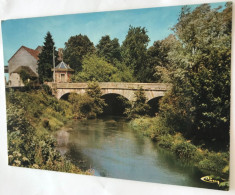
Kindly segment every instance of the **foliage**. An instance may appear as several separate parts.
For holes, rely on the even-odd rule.
[[[132,106],[131,107],[126,109],[125,114],[127,114],[129,118],[134,118],[140,116],[146,115],[148,114],[150,110],[150,106],[146,103],[147,99],[145,95],[144,90],[142,88],[138,89],[135,93],[135,101],[132,102]]]
[[[148,43],[150,40],[147,34],[147,30],[144,28],[138,27],[134,27],[130,26],[128,32],[124,41],[121,47],[123,60],[127,67],[128,67],[134,71],[134,77],[136,77],[138,81],[144,82],[146,78],[145,77],[146,66],[147,60],[147,49]]]
[[[228,175],[229,173],[229,153],[224,153],[226,152],[221,153],[217,153],[211,152],[210,154],[209,152],[203,160],[199,162],[198,167],[202,170],[213,172],[213,174],[219,174],[222,176]]]
[[[172,62],[171,64],[169,57],[168,58],[169,53],[175,49],[179,43],[174,35],[170,34],[166,39],[159,41],[155,41],[152,46],[148,48],[147,52],[148,56],[148,64],[146,72],[147,72],[147,77],[148,81],[167,82],[165,83],[171,82],[170,72],[172,67],[171,66]]]
[[[96,47],[97,49],[97,53],[99,57],[101,57],[105,58],[106,61],[112,64],[114,64],[115,61],[121,61],[121,52],[120,45],[117,38],[115,38],[112,40],[111,40],[109,35],[108,35],[101,37],[101,38],[99,42]]]
[[[112,64],[108,62],[103,58],[99,57],[95,54],[91,54],[93,55],[88,55],[83,58],[82,65],[82,70],[81,72],[77,72],[76,74],[72,76],[72,81],[75,82],[95,81],[102,82],[127,82],[134,81],[131,70],[122,63],[118,61],[115,60],[115,66]]]
[[[188,142],[181,142],[183,143],[179,143],[174,146],[174,153],[180,158],[182,158],[189,159],[189,160],[193,158],[197,149],[196,146],[193,145]]]
[[[111,64],[107,62],[102,58],[98,57],[98,56],[94,54],[92,55],[88,55],[85,57],[84,58],[82,62],[82,70],[83,71],[79,72],[72,77],[72,80],[76,82],[87,81],[100,81],[107,82],[112,80],[112,76],[117,72],[117,68],[116,68]]]
[[[54,51],[55,62],[57,65],[58,61],[58,52],[55,50],[54,43],[52,36],[50,32],[47,32],[47,34],[45,37],[45,41],[43,46],[42,51],[38,56],[39,60],[38,61],[38,68],[39,82],[42,83],[46,81],[52,81],[52,77],[53,73],[51,69],[53,68],[53,49]]]
[[[100,114],[104,111],[102,110],[105,105],[106,107],[106,105],[103,99],[101,98],[102,94],[101,90],[98,83],[96,82],[91,82],[89,83],[88,84],[88,89],[86,90],[86,94],[91,98],[92,98],[94,102],[93,109],[96,114]]]
[[[168,56],[171,63],[171,68],[169,72],[173,85],[171,92],[163,98],[160,106],[160,110],[164,118],[168,121],[170,126],[182,132],[189,137],[194,137],[195,142],[198,140],[213,144],[220,141],[222,148],[228,147],[229,138],[230,98],[230,76],[231,54],[231,4],[228,3],[226,8],[220,12],[219,9],[211,9],[208,4],[204,4],[196,8],[192,11],[187,7],[183,8],[178,22],[173,29],[180,44],[175,45],[177,49],[169,51]]]
[[[119,61],[115,61],[114,64],[115,68],[117,68],[117,70],[114,75],[113,73],[111,80],[109,81],[116,82],[134,82],[136,81],[136,77],[135,79],[133,75],[133,70],[125,65],[124,63]]]
[[[46,84],[42,84],[41,87],[42,90],[48,95],[52,95],[52,89]]]
[[[31,81],[35,81],[37,78],[30,75],[27,71],[23,70],[21,70],[19,74],[20,74],[20,78],[21,78],[25,86],[26,85],[33,82]]]
[[[56,149],[56,141],[48,132],[48,130],[55,130],[61,127],[65,122],[62,115],[67,113],[63,110],[68,108],[68,104],[64,107],[61,105],[66,102],[61,102],[49,96],[42,90],[25,92],[13,91],[11,90],[7,95],[7,114],[8,148],[8,153],[9,165],[21,167],[25,167],[50,170],[90,174],[89,172],[83,172],[77,167],[60,155]],[[53,120],[57,120],[57,123],[61,123],[59,126],[52,123]],[[61,106],[60,110],[57,106]],[[38,113],[40,109],[40,114]]]
[[[63,53],[63,57],[65,62],[70,65],[71,68],[75,70],[75,72],[81,71],[82,69],[82,61],[83,57],[87,55],[87,54],[91,54],[95,52],[95,48],[93,44],[86,35],[84,35],[78,34],[80,35],[72,36],[71,36],[67,42],[65,44],[65,48]]]
[[[228,180],[229,174],[229,152],[216,152],[206,150],[208,149],[203,149],[199,146],[194,145],[190,140],[186,140],[182,135],[182,134],[172,130],[167,126],[165,119],[160,116],[152,118],[146,117],[141,117],[131,120],[130,124],[133,129],[138,132],[145,136],[149,137],[161,147],[171,151],[179,158],[184,161],[190,162],[194,164],[194,166],[198,167],[205,175],[208,174],[210,175],[213,174],[217,176],[225,178],[224,181]],[[222,185],[226,185],[226,183]]]
[[[68,101],[73,105],[72,110],[74,118],[94,118],[98,115],[102,114],[103,110],[103,109],[106,105],[104,100],[100,97],[102,96],[101,90],[97,82],[90,82],[88,85],[88,89],[86,89],[86,93],[83,95],[81,95],[73,93],[69,95]]]

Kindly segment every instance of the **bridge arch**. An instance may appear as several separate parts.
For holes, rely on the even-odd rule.
[[[72,93],[80,94],[84,94],[85,92],[85,88],[84,90],[72,89],[61,89],[63,90],[58,90],[57,94],[56,92],[56,97],[57,99],[61,99],[62,97],[62,100],[64,96],[65,97]]]
[[[134,95],[135,96],[133,91],[129,90],[130,91],[126,91],[119,89],[101,89],[102,95],[103,96],[110,94],[116,94],[124,97],[128,100],[130,101],[134,99]]]
[[[104,94],[100,97],[104,99],[107,106],[104,108],[103,115],[123,115],[126,108],[127,108],[131,106],[131,102],[125,97],[124,96],[117,93],[108,93]]]
[[[155,97],[147,101],[147,103],[150,107],[150,114],[151,116],[155,116],[157,112],[158,114],[159,110],[159,103],[160,99],[164,96],[157,96],[159,97]]]
[[[73,93],[71,92],[69,92],[64,94],[58,99],[68,100],[69,95]]]

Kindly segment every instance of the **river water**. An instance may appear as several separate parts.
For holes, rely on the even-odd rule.
[[[172,153],[160,148],[147,137],[140,135],[131,129],[126,119],[118,117],[104,117],[99,119],[70,121],[72,122],[64,129],[57,132],[57,139],[60,146],[58,149],[62,155],[67,155],[76,165],[85,170],[90,168],[94,169],[94,175],[99,176],[108,177],[149,182],[163,183],[168,184],[217,189],[216,185],[203,182],[199,179],[204,175],[196,168],[177,159]]]

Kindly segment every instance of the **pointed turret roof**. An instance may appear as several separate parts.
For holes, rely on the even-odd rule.
[[[55,71],[74,71],[74,70],[70,68],[71,67],[64,62],[62,61],[55,67]],[[51,70],[54,71],[54,69]]]

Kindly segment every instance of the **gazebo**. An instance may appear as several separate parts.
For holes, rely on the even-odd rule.
[[[53,73],[54,82],[61,83],[63,83],[70,82],[70,78],[74,71],[74,70],[69,67],[70,66],[66,64],[66,63],[62,61],[62,62],[59,63],[56,67],[52,69]]]

